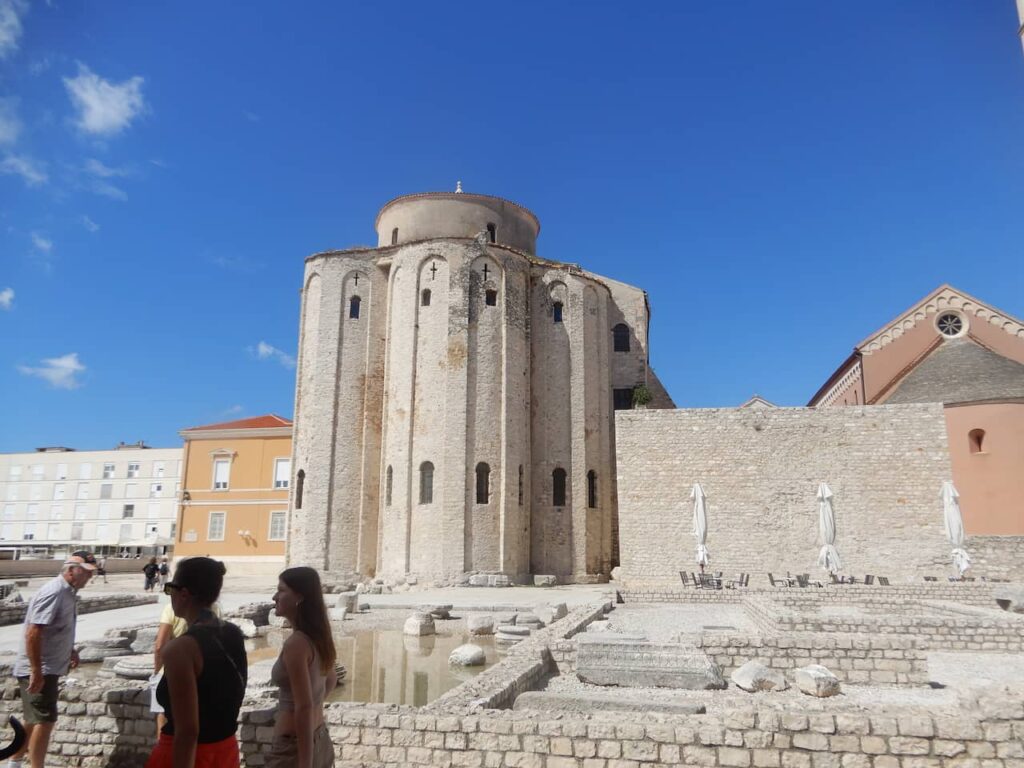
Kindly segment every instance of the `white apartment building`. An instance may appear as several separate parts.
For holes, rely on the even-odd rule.
[[[0,454],[0,558],[61,558],[74,549],[86,548],[105,555],[163,553],[174,542],[182,468],[182,448],[150,448],[142,444],[123,444],[114,450],[84,451],[61,447],[39,448],[32,452]]]

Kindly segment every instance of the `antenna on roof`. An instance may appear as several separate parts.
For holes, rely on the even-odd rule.
[[[461,184],[461,180],[460,179],[457,183],[455,193],[458,194],[463,193],[463,192]]]

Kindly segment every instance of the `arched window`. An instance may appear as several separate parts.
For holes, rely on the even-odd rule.
[[[518,505],[521,506],[523,505],[524,492],[523,471],[523,465],[519,465],[518,470]]]
[[[497,298],[497,291],[492,289],[485,290],[485,304],[488,306],[495,306]]]
[[[566,473],[564,469],[560,468],[556,468],[552,474],[552,505],[558,507],[565,506],[566,502]]]
[[[553,307],[553,322],[558,323],[563,323],[563,304],[560,302],[554,302]]]
[[[350,298],[349,317],[351,319],[358,319],[360,315],[360,308],[361,300],[359,296],[354,296]]]
[[[496,225],[493,223],[488,223],[487,228],[488,235],[490,244],[496,243]]]
[[[476,467],[476,504],[489,504],[489,479],[490,469],[488,464],[480,462]]]
[[[430,504],[433,500],[433,483],[434,465],[430,462],[423,462],[420,466],[420,493],[419,504]]]
[[[295,509],[302,509],[305,474],[304,469],[300,469],[297,473],[296,477],[295,496]]]
[[[431,293],[430,289],[424,289],[421,293],[421,306],[430,306],[431,298]]]
[[[389,465],[386,471],[385,500],[385,504],[389,506],[392,502],[393,474],[393,468]]]
[[[617,352],[630,352],[630,333],[629,328],[625,323],[621,323],[614,326],[612,330],[613,334],[613,349]]]
[[[587,475],[587,504],[588,508],[595,508],[598,506],[597,501],[598,492],[597,483],[597,475],[594,470],[590,470]]]
[[[974,429],[969,432],[969,438],[970,454],[979,453],[983,452],[983,444],[985,436],[985,431],[981,429]]]
[[[394,228],[392,231],[391,240],[391,244],[393,245],[398,243],[398,228]]]

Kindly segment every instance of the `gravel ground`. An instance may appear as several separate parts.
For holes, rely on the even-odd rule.
[[[749,618],[744,608],[740,605],[692,603],[688,604],[654,605],[619,605],[609,616],[609,630],[624,634],[642,634],[652,641],[671,642],[681,634],[692,634],[717,630],[755,633],[758,629]]]

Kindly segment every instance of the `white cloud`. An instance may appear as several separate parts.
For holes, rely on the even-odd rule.
[[[231,416],[238,415],[244,412],[244,408],[241,404],[236,404],[224,410],[222,413],[223,416]]]
[[[287,368],[293,368],[297,365],[294,357],[275,347],[261,340],[254,349],[250,347],[250,351],[260,360],[275,360],[283,366]]]
[[[31,232],[31,238],[33,245],[40,253],[49,254],[53,248],[53,241],[38,232]]]
[[[40,186],[48,181],[48,174],[32,160],[28,157],[11,154],[7,154],[0,163],[0,173],[21,176],[28,186]]]
[[[76,125],[82,131],[89,134],[111,136],[119,133],[129,126],[132,121],[146,110],[146,105],[142,93],[143,77],[136,76],[120,83],[114,83],[103,79],[79,62],[79,72],[76,77],[63,79],[70,98],[77,111]]]
[[[96,177],[103,178],[124,177],[129,175],[130,171],[128,168],[121,168],[111,167],[94,158],[90,158],[85,163],[84,168],[87,172]]]
[[[125,201],[129,198],[125,191],[109,182],[101,180],[96,180],[91,186],[92,191],[98,194],[120,201]]]
[[[9,287],[0,290],[0,309],[9,311],[13,308],[13,304],[15,293],[13,289]]]
[[[13,98],[0,99],[0,145],[12,145],[16,142],[21,130],[22,126],[21,122],[17,114],[17,101]]]
[[[6,58],[18,49],[18,43],[23,30],[21,19],[27,11],[29,6],[25,0],[0,0],[0,59]]]
[[[83,226],[91,233],[97,232],[101,227],[95,222],[87,215],[83,215],[81,219]]]
[[[43,359],[41,367],[34,367],[18,365],[17,370],[24,375],[37,377],[43,379],[52,387],[56,389],[74,389],[82,385],[77,376],[86,371],[86,366],[79,361],[77,353],[70,353],[60,357]]]
[[[42,74],[49,70],[53,63],[53,58],[49,55],[45,55],[31,61],[29,65],[29,70],[32,75],[37,76]]]

